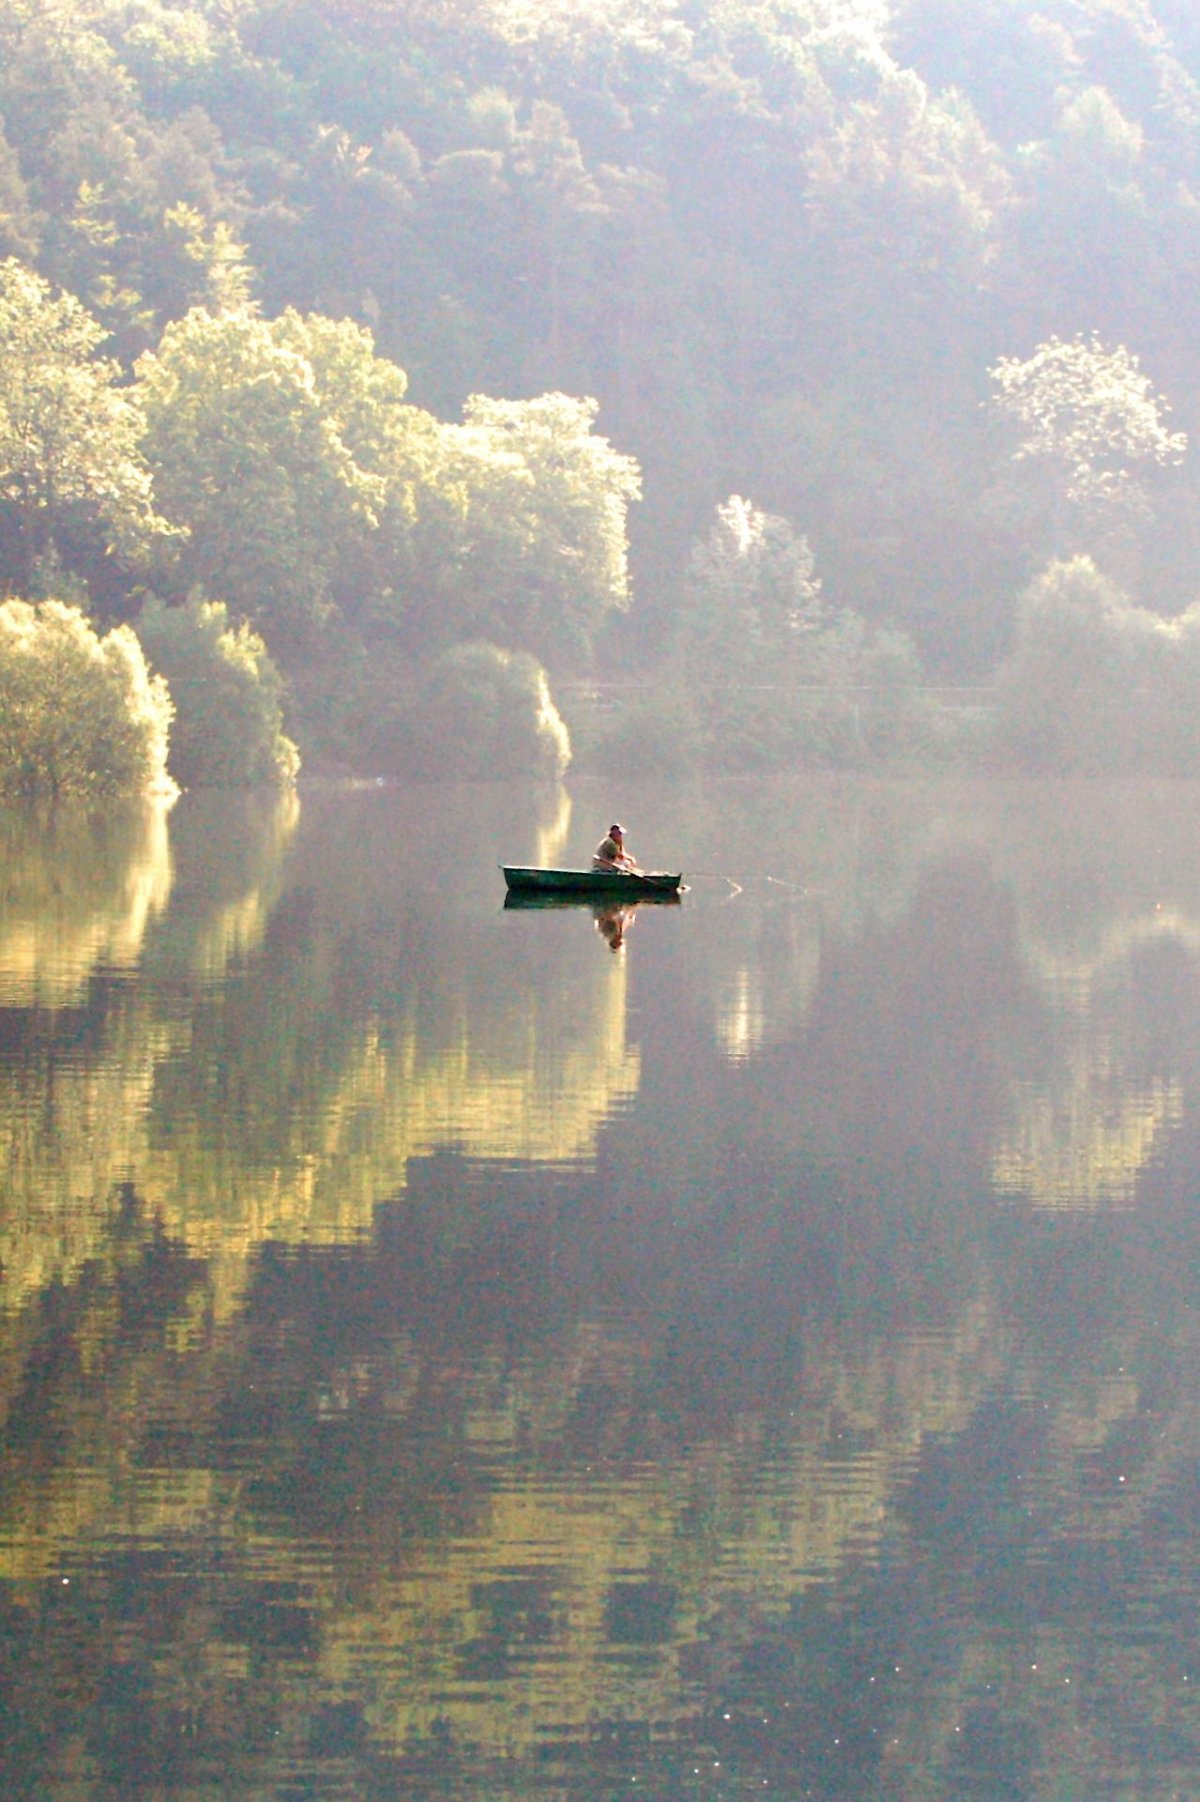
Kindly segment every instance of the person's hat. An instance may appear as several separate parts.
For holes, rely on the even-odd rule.
[[[622,826],[618,823],[613,823],[608,830],[610,835],[619,835],[623,836],[624,830]]]

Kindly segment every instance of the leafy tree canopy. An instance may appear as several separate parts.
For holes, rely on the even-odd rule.
[[[813,554],[806,538],[781,517],[770,515],[736,494],[717,507],[709,532],[694,545],[689,563],[684,627],[687,655],[703,669],[730,676],[791,658],[803,638],[817,629],[826,615]]]
[[[414,540],[419,577],[436,589],[440,602],[428,615],[433,631],[453,639],[505,632],[555,667],[586,665],[608,616],[628,605],[629,585],[626,546],[626,509],[641,491],[637,464],[592,430],[598,406],[592,400],[549,394],[515,403],[474,396],[467,402],[462,425],[442,427],[437,438],[437,465],[416,490]]]
[[[305,332],[296,319],[266,322],[250,307],[214,314],[198,308],[168,327],[157,349],[138,360],[136,391],[147,421],[146,451],[163,511],[189,534],[176,553],[181,586],[221,586],[240,612],[267,629],[270,640],[295,641],[331,612],[338,556],[358,527],[372,523],[383,492],[380,479],[355,461],[336,414],[324,404],[312,364],[299,346]]]
[[[1021,596],[1015,649],[1000,679],[1002,745],[1024,767],[1059,773],[1106,775],[1128,772],[1180,775],[1193,773],[1200,758],[1200,725],[1194,701],[1200,670],[1200,606],[1194,606],[1170,621],[1137,605],[1085,555],[1052,562]]]
[[[1034,467],[1041,492],[1053,499],[1056,549],[1077,549],[1091,537],[1106,538],[1148,510],[1147,479],[1150,472],[1181,460],[1187,445],[1187,436],[1166,426],[1167,405],[1126,347],[1107,348],[1097,339],[1080,337],[1064,342],[1056,337],[1041,345],[1029,359],[1003,358],[990,369],[993,408],[1014,435],[1013,461]]]
[[[524,646],[552,668],[584,662],[637,589],[626,636],[653,657],[677,642],[689,550],[716,496],[752,492],[775,517],[803,520],[827,584],[874,629],[895,618],[948,673],[981,673],[1009,642],[1015,592],[1048,556],[1088,549],[1163,611],[1179,611],[1195,590],[1194,475],[1177,461],[1200,419],[1200,32],[1184,0],[284,0],[0,0],[0,255],[14,255],[111,333],[102,350],[127,372],[153,346],[130,402],[150,404],[161,510],[183,529],[154,584],[179,600],[199,581],[265,634],[293,680],[344,637],[347,657],[431,655],[467,638]],[[103,551],[123,538],[95,494],[54,506],[64,579],[85,573],[95,605],[131,613],[133,572]],[[530,409],[533,396],[595,396],[600,405],[562,466],[479,410],[473,395],[518,397],[486,406]],[[29,594],[46,509],[0,499],[0,575]],[[634,491],[599,451],[606,439],[628,456],[645,488],[626,568],[623,527]],[[1143,381],[1139,357],[1173,397],[1177,422]]]
[[[102,638],[79,609],[53,600],[34,606],[18,599],[0,603],[0,793],[53,798],[132,795],[171,787],[165,766],[172,709],[165,681],[150,674],[136,636],[128,626],[118,626]]]
[[[55,295],[47,282],[13,258],[0,265],[0,555],[11,582],[27,591],[31,566],[63,525],[80,514],[100,525],[110,545],[133,557],[164,527],[152,507],[151,477],[140,447],[145,423],[135,397],[121,385],[118,365],[95,354],[107,335],[94,318],[70,294]]]
[[[560,777],[571,758],[569,733],[553,701],[545,671],[528,654],[507,652],[489,643],[477,642],[454,647],[432,662],[390,742],[379,746],[380,761],[385,768],[395,758],[406,773],[486,779],[508,776]]]
[[[147,602],[136,624],[137,635],[152,665],[167,681],[174,711],[169,756],[171,774],[183,787],[284,783],[291,781],[300,767],[296,747],[283,731],[282,680],[261,639],[245,622],[234,626],[224,604],[195,593],[183,607],[168,608],[155,599]]]

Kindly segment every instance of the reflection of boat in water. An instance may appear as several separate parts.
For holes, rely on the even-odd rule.
[[[523,910],[590,907],[598,931],[614,951],[620,951],[627,932],[634,922],[638,908],[642,906],[680,905],[681,897],[678,887],[666,888],[653,887],[630,895],[621,892],[615,895],[583,890],[562,889],[558,890],[509,889],[504,904],[505,910]]]
[[[641,905],[681,905],[679,888],[663,889],[654,888],[631,897],[570,890],[547,891],[510,889],[505,898],[505,910],[526,910],[576,908],[590,908],[598,931],[614,951],[619,951]]]
[[[678,899],[682,881],[681,874],[584,869],[554,869],[502,866],[510,902],[527,898],[588,900],[599,898],[620,902],[665,897]]]
[[[666,890],[651,890],[628,896],[623,894],[607,895],[600,891],[592,894],[582,890],[543,891],[510,889],[504,900],[504,910],[529,910],[594,906],[597,913],[625,907],[632,908],[643,905],[681,905],[681,895],[678,889]]]

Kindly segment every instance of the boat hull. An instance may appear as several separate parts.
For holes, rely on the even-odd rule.
[[[502,866],[509,895],[551,897],[555,896],[631,900],[678,895],[682,880],[681,874],[533,868]]]

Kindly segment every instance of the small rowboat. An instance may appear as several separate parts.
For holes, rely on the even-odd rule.
[[[581,869],[556,869],[501,866],[510,895],[572,896],[627,900],[678,895],[683,875],[658,872],[633,872]]]

